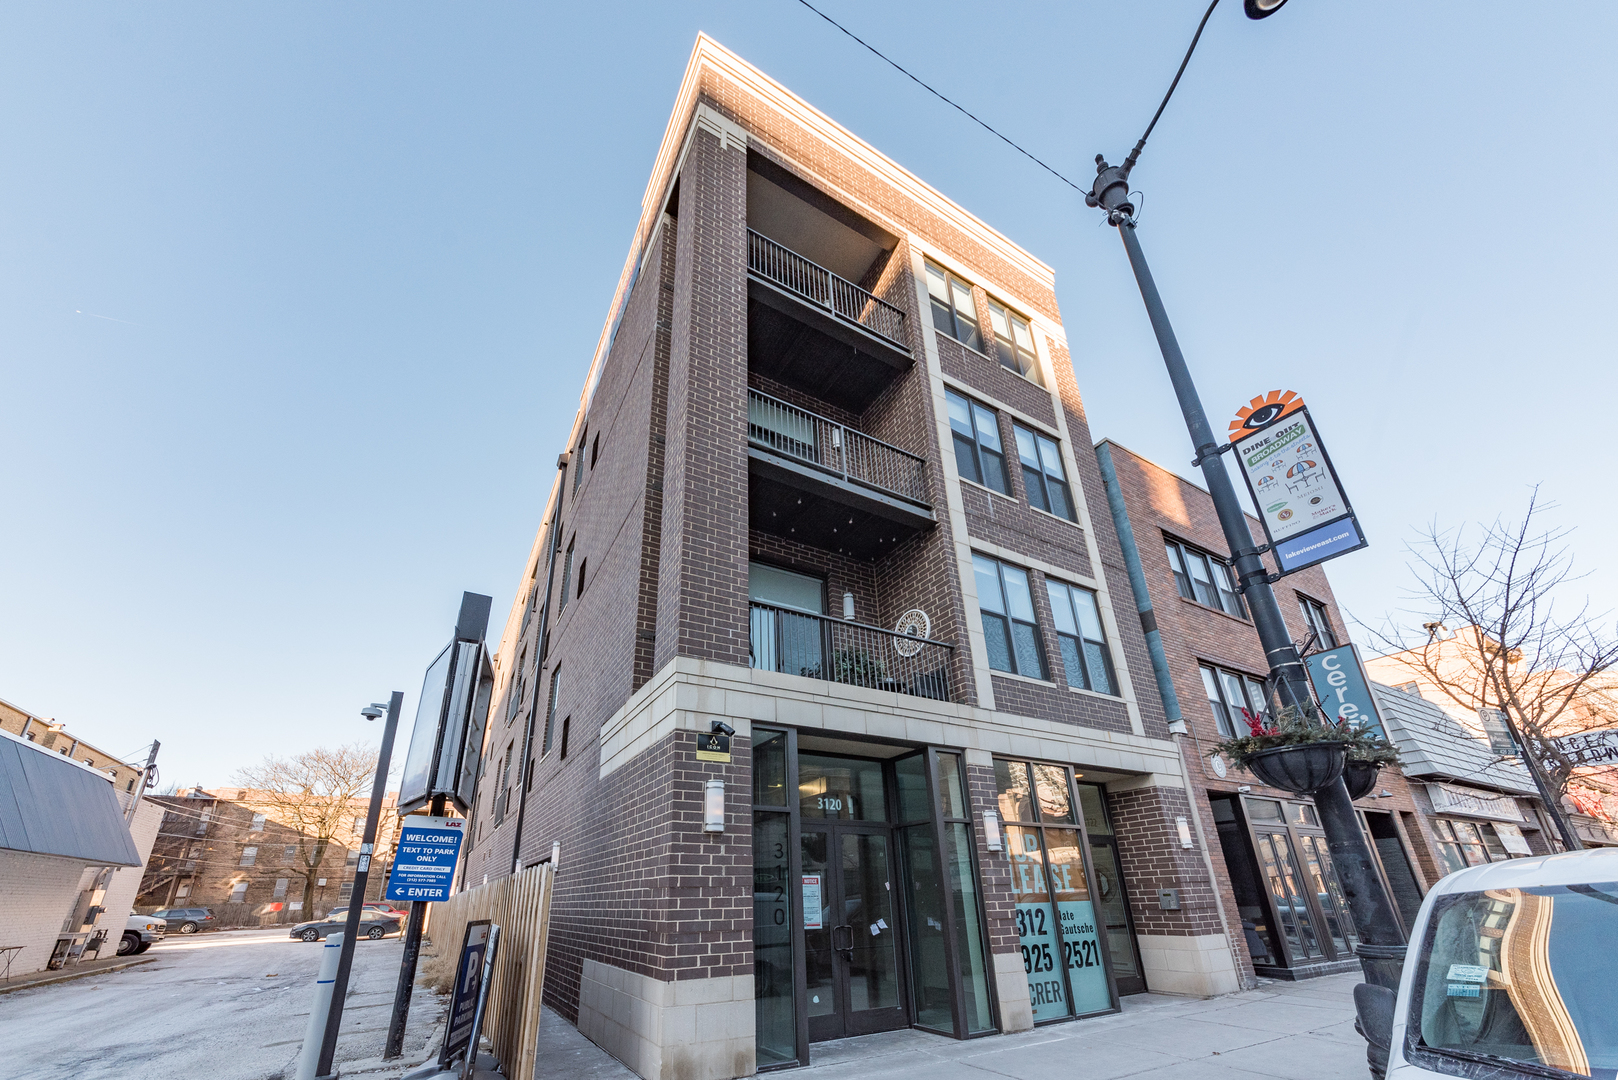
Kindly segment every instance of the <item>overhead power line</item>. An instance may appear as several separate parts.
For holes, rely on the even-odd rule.
[[[1090,189],[1074,182],[1032,153],[924,81],[806,0],[797,0],[801,4],[930,93],[961,113],[1076,191],[1083,193]]]

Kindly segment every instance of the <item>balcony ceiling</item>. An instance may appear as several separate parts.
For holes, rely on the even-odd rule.
[[[747,177],[747,225],[857,285],[883,254],[896,246],[898,238],[756,152],[750,153]]]
[[[761,280],[750,280],[748,312],[748,363],[753,371],[854,413],[862,413],[913,361],[876,338]]]
[[[878,559],[918,533],[933,527],[936,521],[929,510],[818,471],[755,446],[749,449],[749,500],[751,528],[830,551],[870,560]]]

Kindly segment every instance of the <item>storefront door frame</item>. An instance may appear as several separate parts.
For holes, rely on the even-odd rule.
[[[1255,871],[1260,874],[1260,894],[1273,928],[1272,943],[1285,969],[1291,971],[1315,965],[1354,959],[1353,945],[1349,946],[1344,955],[1339,955],[1328,928],[1324,911],[1314,890],[1310,885],[1300,837],[1306,835],[1324,839],[1325,833],[1319,826],[1296,826],[1288,812],[1293,805],[1314,807],[1311,802],[1264,796],[1241,795],[1236,800],[1240,821],[1254,858]],[[1262,860],[1259,856],[1258,835],[1262,833],[1283,835],[1290,851],[1293,872],[1311,920],[1313,935],[1321,953],[1319,957],[1297,956],[1287,938],[1273,892],[1263,877]],[[1280,803],[1282,810],[1282,821],[1256,822],[1248,804],[1255,801]],[[1344,905],[1338,904],[1340,925],[1351,927],[1350,917]],[[1333,862],[1330,872],[1341,893],[1341,883],[1335,879],[1336,869]]]

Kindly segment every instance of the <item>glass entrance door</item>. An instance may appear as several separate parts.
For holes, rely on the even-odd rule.
[[[890,830],[881,826],[822,826],[805,824],[801,834],[805,928],[806,986],[810,1040],[815,1041],[887,1030],[907,1025],[899,985],[898,931],[893,904],[894,871]]]

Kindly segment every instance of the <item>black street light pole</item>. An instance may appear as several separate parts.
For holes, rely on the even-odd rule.
[[[316,1071],[318,1078],[330,1078],[356,939],[364,903],[370,868],[390,763],[392,749],[403,700],[403,693],[395,691],[390,698],[376,772],[363,834],[361,850],[345,923],[338,970],[334,984]],[[382,709],[374,704],[361,711],[371,721],[382,715]]]
[[[1223,447],[1215,438],[1136,235],[1135,208],[1129,200],[1129,174],[1183,73],[1218,0],[1212,0],[1158,112],[1122,166],[1112,166],[1097,154],[1097,177],[1085,202],[1106,212],[1108,222],[1119,230],[1197,455],[1193,463],[1201,467],[1235,565],[1235,569],[1269,664],[1270,681],[1283,707],[1292,706],[1307,714],[1315,711],[1308,675],[1283,619],[1271,585],[1272,578],[1251,535],[1244,509],[1222,459]],[[1397,990],[1405,939],[1342,779],[1312,794],[1360,943],[1358,951],[1366,981]],[[1248,17],[1260,19],[1276,11],[1286,0],[1244,0]]]

